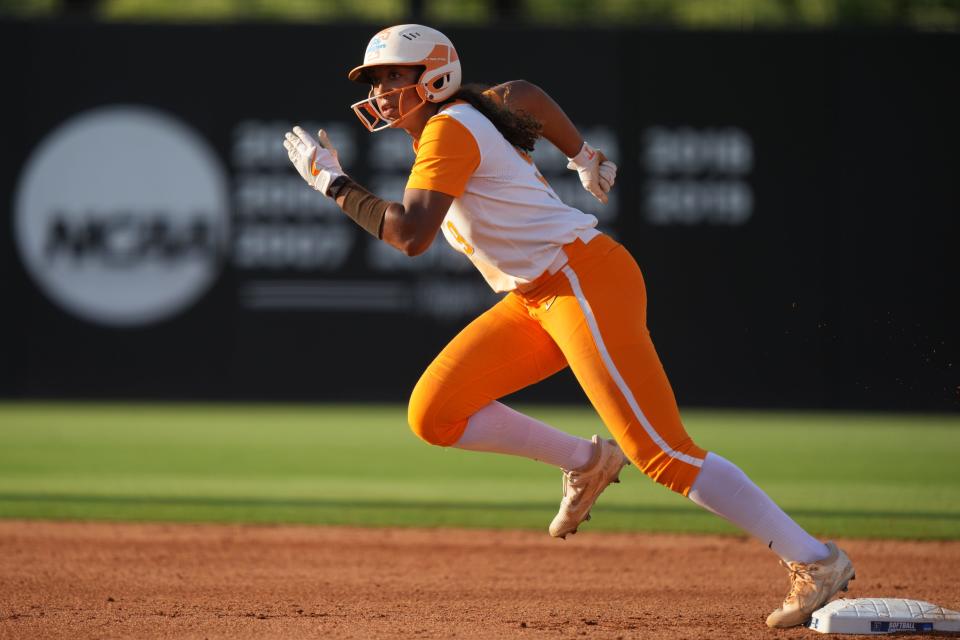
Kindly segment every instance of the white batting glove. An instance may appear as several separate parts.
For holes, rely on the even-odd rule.
[[[614,184],[616,178],[617,168],[616,164],[606,159],[603,153],[590,147],[585,141],[578,155],[572,158],[568,158],[567,168],[577,171],[583,187],[601,202],[605,204],[609,201],[607,194]]]
[[[319,142],[299,126],[295,126],[292,132],[286,132],[283,144],[293,165],[308,184],[313,188],[326,196],[330,185],[336,178],[345,175],[338,159],[338,153],[324,130],[319,130],[318,134]]]

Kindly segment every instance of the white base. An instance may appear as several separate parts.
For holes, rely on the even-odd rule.
[[[895,598],[860,598],[856,599],[842,599],[831,602],[813,613],[807,627],[822,633],[865,634],[952,632],[960,634],[960,613],[923,601]]]

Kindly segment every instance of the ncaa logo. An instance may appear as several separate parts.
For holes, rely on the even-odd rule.
[[[226,176],[219,158],[199,135],[175,118],[154,109],[137,106],[107,106],[77,115],[58,127],[39,144],[24,167],[15,198],[15,236],[24,267],[49,299],[68,312],[91,323],[115,327],[131,327],[155,323],[176,315],[198,300],[211,286],[219,272],[228,236],[229,199]]]

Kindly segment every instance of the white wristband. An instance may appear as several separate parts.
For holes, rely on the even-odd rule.
[[[577,155],[571,158],[568,158],[570,164],[579,167],[583,167],[588,166],[591,161],[593,161],[596,155],[596,152],[585,140],[583,145]]]

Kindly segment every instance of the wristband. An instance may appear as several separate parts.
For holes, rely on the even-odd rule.
[[[597,152],[585,141],[577,155],[568,159],[569,163],[567,168],[582,167],[586,167],[595,157]]]
[[[339,195],[340,191],[344,184],[350,180],[348,176],[341,174],[334,179],[330,184],[325,195],[329,196],[335,200]]]

